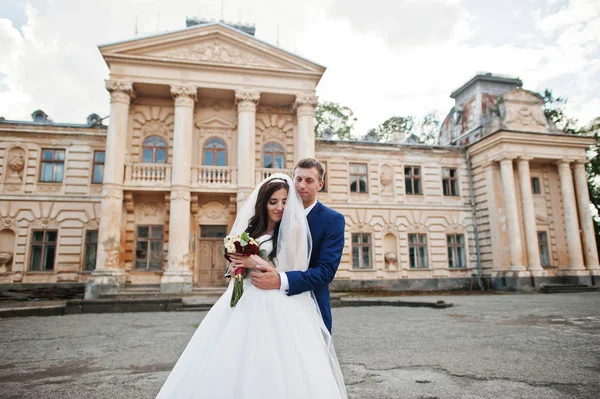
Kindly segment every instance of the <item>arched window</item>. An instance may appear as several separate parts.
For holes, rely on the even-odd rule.
[[[206,141],[204,145],[203,156],[203,165],[208,166],[227,166],[227,145],[222,139],[218,138],[211,138]]]
[[[279,143],[275,142],[269,142],[264,145],[263,158],[263,168],[270,168],[283,169],[285,163],[284,152],[283,148]]]
[[[162,164],[166,163],[167,153],[167,147],[164,139],[158,136],[149,136],[144,140],[143,145],[143,156],[142,163],[157,163]]]

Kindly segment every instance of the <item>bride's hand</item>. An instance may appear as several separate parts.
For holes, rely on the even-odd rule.
[[[237,268],[237,267],[250,268],[255,268],[260,265],[270,265],[263,259],[257,255],[245,256],[232,254],[234,255],[230,255],[232,262],[232,267]]]

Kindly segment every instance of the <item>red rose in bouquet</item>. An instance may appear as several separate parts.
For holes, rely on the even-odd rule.
[[[259,253],[259,243],[246,232],[245,232],[240,235],[232,236],[227,236],[224,241],[224,245],[222,247],[222,251],[224,256],[228,262],[232,261],[229,255],[234,254],[245,256],[258,255]],[[245,273],[245,268],[239,268],[233,273],[234,283],[234,289],[230,303],[230,307],[234,307],[240,299],[243,293],[243,281]]]

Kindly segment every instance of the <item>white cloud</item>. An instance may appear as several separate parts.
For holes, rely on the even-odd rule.
[[[329,68],[317,89],[321,99],[336,101],[351,107],[358,118],[356,133],[362,134],[394,114],[420,116],[434,108],[445,114],[451,106],[450,92],[472,77],[478,70],[520,76],[528,89],[539,91],[551,84],[562,90],[555,94],[569,97],[569,111],[585,122],[600,113],[600,60],[600,14],[597,1],[572,0],[565,5],[556,5],[551,11],[531,9],[528,2],[521,4],[520,15],[538,15],[526,21],[535,29],[522,30],[521,40],[512,42],[508,34],[504,41],[474,43],[472,39],[495,35],[496,31],[486,31],[486,14],[475,22],[472,6],[460,0],[397,1],[373,0],[366,2],[331,0],[280,1],[276,0],[232,0],[224,2],[224,19],[256,22],[258,38],[274,43],[279,35],[280,46]],[[90,7],[88,2],[69,0],[44,1],[29,0],[26,9],[27,22],[19,31],[7,19],[0,19],[0,40],[3,44],[3,55],[0,59],[0,108],[7,119],[28,119],[33,109],[42,108],[57,122],[83,122],[90,112],[108,115],[109,99],[103,81],[109,74],[96,45],[134,38],[136,15],[139,34],[151,34],[158,31],[183,29],[186,15],[221,16],[221,2],[128,0],[107,0]]]

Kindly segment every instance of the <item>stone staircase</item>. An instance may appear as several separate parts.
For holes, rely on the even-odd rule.
[[[191,292],[183,293],[178,293],[164,294],[160,292],[160,285],[128,285],[123,290],[122,288],[116,296],[101,296],[101,299],[117,298],[122,299],[160,298],[170,298],[179,297],[183,298],[190,297],[206,297],[215,299],[219,297],[224,293],[226,289],[225,287],[211,288],[204,288],[194,287]]]
[[[580,284],[547,284],[540,287],[540,292],[545,293],[564,293],[587,292],[600,292],[600,286],[592,286]]]

